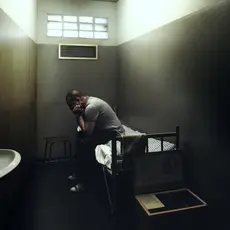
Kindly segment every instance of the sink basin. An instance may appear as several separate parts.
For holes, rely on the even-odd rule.
[[[13,150],[7,149],[0,149],[0,178],[1,178],[8,174],[12,171],[17,167],[21,160],[21,157],[19,153]]]

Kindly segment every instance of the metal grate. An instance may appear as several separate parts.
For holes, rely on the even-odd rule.
[[[59,59],[85,59],[94,60],[98,59],[98,49],[97,45],[83,45],[75,44],[77,45],[71,44],[59,44]]]

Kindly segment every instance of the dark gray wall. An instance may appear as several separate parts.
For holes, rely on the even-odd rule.
[[[76,128],[75,119],[68,109],[65,102],[65,97],[67,90],[74,88],[78,89],[84,92],[88,95],[99,97],[107,101],[112,106],[114,106],[116,102],[115,98],[117,70],[117,56],[116,47],[103,46],[99,46],[99,60],[58,60],[58,45],[38,45],[38,63],[37,86],[37,118],[38,136],[37,140],[38,144],[38,152],[37,157],[41,158],[44,151],[44,137],[49,136],[64,135],[68,136],[74,146],[75,128]],[[54,150],[54,157],[64,153],[58,144]]]
[[[20,193],[23,184],[28,176],[33,165],[33,161],[35,157],[36,133],[35,124],[36,126],[36,102],[35,98],[36,92],[36,45],[18,26],[11,18],[0,9],[0,94],[0,149],[5,148],[13,149],[17,151],[21,154],[22,161],[16,169],[8,175],[3,178],[0,178],[0,216],[0,229],[5,229],[1,227],[1,225],[7,212],[15,201],[20,198],[19,191]]]
[[[230,172],[229,165],[230,161],[229,148],[229,129],[230,125],[229,114],[230,93],[229,89],[230,79],[230,32],[229,28],[230,22],[230,3],[222,3],[180,19],[145,35],[121,45],[118,47],[119,65],[119,94],[122,99],[119,108],[121,118],[129,124],[148,132],[163,132],[175,130],[176,124],[181,126],[181,141],[185,156],[187,185],[207,201],[211,207],[222,207],[229,205],[228,198],[230,190],[229,186]]]

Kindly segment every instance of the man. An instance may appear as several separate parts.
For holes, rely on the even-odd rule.
[[[125,131],[120,121],[111,107],[104,101],[96,97],[86,96],[81,92],[77,90],[70,90],[66,96],[66,101],[70,109],[74,114],[76,116],[77,122],[81,129],[83,138],[81,142],[82,146],[85,151],[80,151],[81,156],[86,159],[86,156],[84,156],[84,153],[89,152],[91,148],[94,152],[96,146],[100,144],[105,144],[111,140],[114,136],[118,136],[125,133]],[[78,191],[82,190],[82,185],[78,184],[70,191]],[[81,162],[78,167],[81,171],[78,176],[83,173],[85,165]],[[94,153],[91,157],[95,158]],[[79,166],[83,166],[82,168]]]

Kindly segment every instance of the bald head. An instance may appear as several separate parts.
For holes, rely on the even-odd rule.
[[[69,91],[68,91],[66,95],[66,102],[70,108],[71,109],[75,108],[73,107],[78,103],[76,102],[80,102],[83,100],[81,99],[85,97],[85,96],[82,92],[74,89],[73,89]]]

